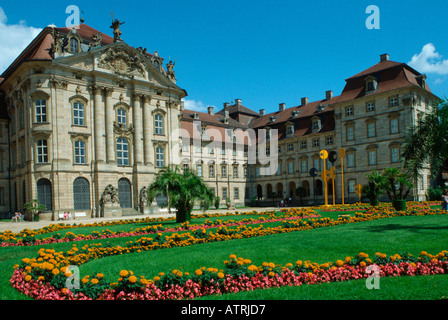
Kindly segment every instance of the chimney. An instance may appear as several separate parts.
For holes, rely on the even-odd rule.
[[[279,106],[279,112],[281,112],[285,110],[285,103],[280,103]]]
[[[228,119],[229,117],[229,110],[225,109],[224,111],[224,115],[225,119]]]
[[[387,61],[389,60],[389,54],[385,53],[387,54],[384,54],[380,55],[380,62]]]
[[[265,114],[265,109],[260,109],[259,114],[260,116],[264,116]]]
[[[241,99],[235,99],[235,103],[237,106],[241,106]]]
[[[329,100],[333,98],[333,91],[331,90],[329,90],[325,92],[326,96],[326,100]]]
[[[301,106],[305,106],[304,105],[308,104],[309,100],[309,99],[308,97],[304,97],[302,98],[301,99]]]
[[[214,115],[214,107],[210,106],[206,109],[208,109],[208,114],[213,115]]]

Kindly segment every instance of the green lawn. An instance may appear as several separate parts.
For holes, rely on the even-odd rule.
[[[133,270],[135,274],[150,278],[161,272],[166,272],[173,268],[192,272],[201,266],[222,268],[223,262],[232,254],[251,259],[253,263],[259,265],[265,261],[284,264],[298,260],[309,260],[320,263],[343,259],[347,256],[353,256],[362,251],[372,256],[377,251],[390,254],[409,252],[415,254],[424,250],[430,253],[437,253],[448,248],[448,215],[418,216],[388,218],[379,220],[297,232],[223,242],[219,242],[130,254],[125,256],[114,256],[96,260],[81,266],[81,276],[98,272],[104,273],[107,280],[115,282],[121,269]],[[367,290],[363,281],[352,281],[345,283],[335,283],[310,286],[280,288],[228,295],[224,297],[209,297],[220,299],[427,299],[439,299],[448,295],[448,275],[437,276],[388,279],[381,279],[381,290]],[[63,243],[43,246],[0,248],[0,299],[22,299],[27,298],[11,288],[8,282],[12,272],[12,266],[24,257],[34,257],[40,247],[53,248],[58,251],[70,249],[74,243]],[[109,242],[114,245],[122,245],[136,237],[103,240],[81,241],[76,243],[79,248],[87,243]],[[336,218],[340,212],[326,212],[321,215]],[[235,216],[221,218],[235,220]],[[195,218],[191,223],[200,223]]]

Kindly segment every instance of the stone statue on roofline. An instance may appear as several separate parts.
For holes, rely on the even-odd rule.
[[[175,61],[170,60],[169,63],[166,64],[167,72],[167,77],[171,80],[176,80],[174,69]]]
[[[114,42],[122,41],[121,37],[122,33],[120,29],[120,26],[126,22],[120,22],[120,20],[118,19],[114,19],[113,21],[112,19],[112,24],[110,28],[114,29],[113,30],[114,38]]]

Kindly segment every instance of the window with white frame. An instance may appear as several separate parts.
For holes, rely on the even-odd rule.
[[[233,178],[238,178],[238,166],[234,165],[236,166],[233,166]]]
[[[48,149],[47,140],[43,139],[37,141],[37,163],[48,163]]]
[[[160,168],[163,167],[164,167],[164,148],[159,146],[159,147],[156,148],[156,167]]]
[[[196,168],[197,174],[198,177],[202,177],[202,164],[197,164]]]
[[[304,140],[302,141],[301,142],[301,149],[306,149],[307,147],[307,142],[308,141]]]
[[[84,104],[83,104],[79,102],[74,102],[73,105],[73,124],[76,125],[83,126],[85,122],[84,116],[85,114],[84,108]]]
[[[320,168],[320,159],[316,158],[312,160],[314,161],[313,162],[314,168],[316,168],[319,172]]]
[[[129,165],[129,144],[128,140],[120,136],[117,140],[116,151],[117,149],[117,164],[122,166]]]
[[[313,139],[313,146],[315,147],[319,147],[320,144],[319,139],[320,138],[317,138]]]
[[[234,199],[239,199],[239,188],[236,188],[235,186],[234,191]]]
[[[39,99],[35,101],[35,115],[36,123],[43,123],[47,122],[47,113],[46,100],[44,99]]]
[[[79,51],[79,40],[75,38],[71,37],[69,41],[70,49],[69,47],[70,53],[78,53]]]
[[[117,109],[117,121],[118,125],[124,128],[126,128],[127,124],[127,113],[125,109],[121,108]]]
[[[84,141],[83,141],[78,140],[74,142],[74,160],[75,164],[86,164],[86,145]]]
[[[354,113],[353,107],[351,105],[350,107],[347,107],[345,108],[346,112],[346,116],[352,116]]]
[[[390,107],[397,106],[398,106],[398,97],[396,96],[392,96],[394,97],[390,97],[389,100],[389,105]]]
[[[209,178],[214,178],[215,176],[215,166],[213,165],[209,165]]]
[[[227,189],[228,188],[224,187],[222,189],[222,195],[223,199],[226,199],[228,197],[227,193]]]
[[[293,151],[294,150],[294,146],[293,143],[288,143],[287,146],[287,151]]]
[[[366,105],[366,111],[369,112],[374,111],[375,109],[375,102],[373,101],[369,101],[371,102],[367,102]]]
[[[162,135],[163,135],[163,116],[159,114],[155,114],[154,118],[155,124],[155,134]]]
[[[227,176],[227,169],[226,165],[222,165],[221,168],[221,174],[222,178],[228,177]]]
[[[333,136],[330,136],[326,137],[326,145],[332,145],[333,143]]]

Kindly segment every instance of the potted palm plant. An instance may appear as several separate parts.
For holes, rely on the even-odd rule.
[[[398,168],[385,168],[382,174],[383,178],[383,188],[386,194],[392,203],[393,207],[398,211],[402,211],[406,210],[406,200],[413,186],[409,179],[409,176]]]
[[[32,221],[39,221],[39,214],[40,212],[45,210],[46,208],[46,206],[40,203],[39,202],[37,199],[33,199],[31,202],[27,203],[24,204],[25,209],[29,211],[30,212],[32,217]]]
[[[367,175],[368,180],[368,184],[363,186],[362,189],[363,196],[368,198],[371,206],[377,206],[379,203],[379,198],[380,196],[383,192],[382,188],[383,184],[383,179],[382,175],[378,171],[374,170],[371,174]]]

